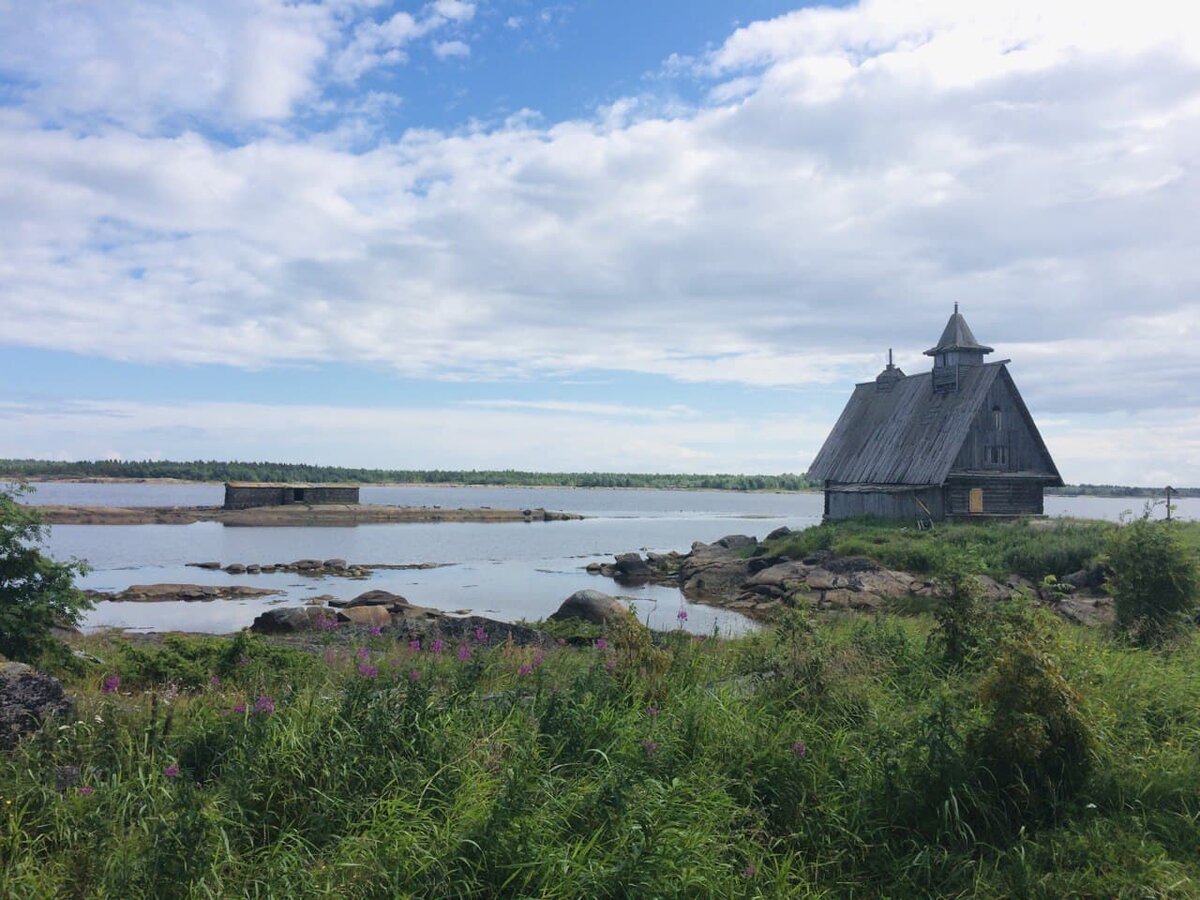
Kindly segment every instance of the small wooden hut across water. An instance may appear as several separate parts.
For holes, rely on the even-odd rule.
[[[359,504],[359,486],[351,484],[311,483],[278,483],[226,482],[224,509],[235,509],[296,504]]]

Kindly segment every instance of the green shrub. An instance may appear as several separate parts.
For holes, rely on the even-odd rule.
[[[1026,626],[1003,638],[978,688],[978,698],[987,721],[969,739],[968,748],[1019,812],[1047,813],[1084,783],[1092,767],[1092,736],[1081,709],[1081,697],[1065,677],[1058,656],[1057,623],[1042,615],[1026,619]]]
[[[931,644],[938,649],[943,663],[950,666],[960,665],[975,651],[979,643],[982,613],[980,606],[981,591],[976,571],[977,563],[964,553],[948,557],[938,575],[938,587],[932,612],[936,625],[930,636]]]
[[[48,656],[60,662],[67,656],[61,644],[53,638],[52,629],[57,625],[75,627],[91,603],[73,584],[74,576],[85,573],[85,566],[80,561],[58,562],[44,555],[38,547],[45,540],[45,528],[34,509],[16,503],[16,497],[28,488],[6,489],[0,485],[0,654],[19,661],[36,662]]]
[[[1109,584],[1115,600],[1116,626],[1123,635],[1137,644],[1145,646],[1159,645],[1177,633],[1196,609],[1200,583],[1196,562],[1175,534],[1172,524],[1143,517],[1121,527],[1110,536],[1107,546],[1107,560],[1112,570]]]

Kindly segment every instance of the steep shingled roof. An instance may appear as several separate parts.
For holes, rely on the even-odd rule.
[[[957,392],[933,393],[930,372],[898,379],[890,391],[879,391],[874,381],[857,385],[847,405],[807,473],[815,480],[848,483],[938,485],[945,481],[982,402],[1004,368],[1004,361],[961,368]]]
[[[979,344],[963,317],[959,312],[956,303],[954,312],[951,316],[936,346],[924,352],[924,355],[934,356],[939,353],[960,350],[974,350],[981,351],[986,354],[993,352],[993,348]]]

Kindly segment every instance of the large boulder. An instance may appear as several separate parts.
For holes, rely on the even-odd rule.
[[[629,614],[628,608],[618,599],[610,595],[594,590],[582,590],[576,592],[562,602],[558,610],[548,618],[552,620],[579,619],[596,624],[602,624]]]
[[[274,608],[266,611],[258,616],[250,626],[252,632],[266,634],[283,634],[300,632],[316,629],[325,614],[321,607],[308,606],[302,607]]]
[[[339,609],[336,614],[339,621],[357,625],[381,627],[391,624],[391,617],[387,607],[375,605],[368,605]]]
[[[10,749],[25,735],[37,730],[48,717],[69,713],[73,703],[65,694],[60,682],[54,677],[38,672],[28,665],[12,662],[0,663],[0,749]]]

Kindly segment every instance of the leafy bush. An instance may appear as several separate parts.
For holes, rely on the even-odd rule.
[[[979,643],[981,614],[980,603],[981,592],[976,572],[977,563],[965,554],[957,554],[948,558],[938,575],[937,601],[931,609],[936,625],[930,636],[931,643],[939,649],[943,663],[950,666],[960,665],[975,651]]]
[[[969,748],[1019,812],[1048,812],[1083,784],[1092,768],[1092,736],[1082,713],[1080,695],[1067,680],[1058,659],[1057,623],[1042,615],[1026,619],[1026,628],[1003,639],[977,691],[987,723],[970,737]]]
[[[51,630],[57,625],[75,627],[91,603],[73,584],[74,576],[85,573],[85,565],[78,561],[58,562],[44,555],[38,547],[46,537],[45,528],[35,510],[17,503],[16,498],[28,488],[7,489],[0,485],[0,654],[16,660],[36,662],[45,657],[64,658],[62,647],[54,638]]]
[[[1144,516],[1112,532],[1107,545],[1107,560],[1112,570],[1109,584],[1115,600],[1116,624],[1121,633],[1136,643],[1145,646],[1159,645],[1174,635],[1195,611],[1200,590],[1200,579],[1194,559],[1175,534],[1172,523],[1153,521]]]

